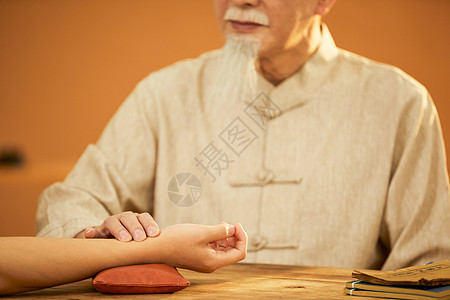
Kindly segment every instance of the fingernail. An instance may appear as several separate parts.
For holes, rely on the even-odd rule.
[[[124,230],[123,229],[120,233],[119,231],[119,237],[120,241],[126,241],[130,239],[130,237],[129,233]]]
[[[233,225],[229,225],[228,232],[230,236],[233,236],[235,233],[235,226]]]
[[[92,228],[88,228],[87,230],[86,228],[85,235],[87,238],[88,236],[91,237],[91,236],[94,237],[95,235],[90,234],[95,230]]]
[[[154,226],[151,226],[147,227],[147,232],[149,236],[155,236],[158,232],[157,228]]]
[[[134,240],[139,241],[140,241],[144,240],[146,236],[143,234],[145,233],[141,232],[143,231],[138,229],[134,231],[133,236],[134,236]]]

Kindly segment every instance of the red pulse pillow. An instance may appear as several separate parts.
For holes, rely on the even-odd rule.
[[[145,264],[143,265],[137,265],[118,267],[104,270],[98,273],[93,279],[93,285],[96,290],[103,293],[133,294],[154,293],[169,293],[178,291],[183,289],[190,285],[190,282],[185,279],[174,267],[163,264]]]

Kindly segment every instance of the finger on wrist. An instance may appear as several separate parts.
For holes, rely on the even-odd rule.
[[[142,213],[137,216],[137,218],[140,223],[145,230],[148,237],[155,237],[159,235],[160,231],[158,225],[150,214],[146,212],[147,213]]]
[[[132,237],[129,233],[129,232],[125,230],[121,230],[116,237],[119,241],[129,241],[133,238]]]
[[[96,230],[94,228],[90,227],[86,229],[84,233],[86,239],[87,238],[96,238],[97,236]]]
[[[146,229],[147,236],[151,237],[155,237],[159,235],[160,232],[158,227],[157,227],[153,225],[149,225],[151,226],[147,226]]]
[[[142,231],[143,230],[138,229],[134,230],[132,235],[134,240],[137,241],[142,241],[146,239],[146,234]]]

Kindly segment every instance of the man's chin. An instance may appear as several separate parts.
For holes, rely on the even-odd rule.
[[[256,32],[243,32],[233,31],[226,35],[226,39],[232,39],[241,41],[244,43],[248,43],[255,44],[258,48],[261,43],[261,35]]]
[[[256,83],[256,73],[254,68],[254,64],[259,48],[259,42],[252,35],[240,35],[228,34],[226,44],[222,50],[222,54],[218,62],[218,66],[216,75],[211,87],[211,92],[212,98],[222,98],[231,99],[231,101],[237,101],[245,99],[249,97],[249,93],[253,94],[254,87]]]

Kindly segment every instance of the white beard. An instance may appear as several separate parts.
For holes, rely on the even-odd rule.
[[[244,101],[250,101],[257,95],[256,86],[257,74],[255,68],[255,62],[259,47],[259,42],[255,39],[251,37],[233,35],[229,35],[218,62],[216,73],[211,85],[208,89],[208,101],[212,105],[220,105],[223,101],[237,103]]]

